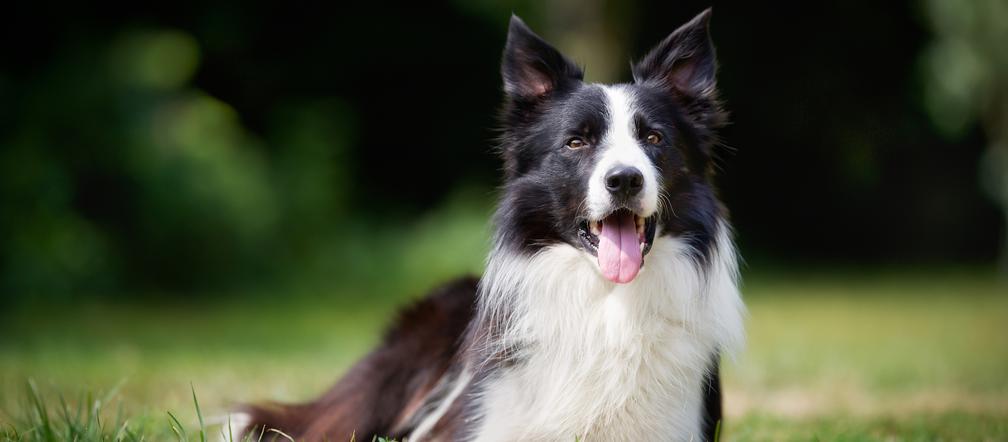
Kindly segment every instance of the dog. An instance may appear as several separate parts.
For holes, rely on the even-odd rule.
[[[721,420],[720,358],[743,345],[745,309],[739,293],[737,259],[727,215],[712,183],[719,130],[727,119],[717,96],[715,51],[709,36],[709,8],[668,36],[632,67],[632,83],[608,85],[584,83],[582,70],[512,15],[502,61],[504,97],[498,150],[504,164],[504,182],[494,220],[495,229],[484,275],[479,279],[463,279],[441,287],[400,314],[380,346],[352,367],[332,389],[315,401],[296,405],[258,405],[243,410],[244,434],[277,435],[265,430],[275,429],[298,440],[371,440],[373,436],[419,441],[523,441],[714,440]]]

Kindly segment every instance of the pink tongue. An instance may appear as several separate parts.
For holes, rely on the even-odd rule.
[[[611,281],[619,283],[627,283],[633,280],[640,269],[642,257],[633,214],[620,213],[609,216],[602,221],[602,230],[599,236],[598,255],[598,262],[604,276]]]

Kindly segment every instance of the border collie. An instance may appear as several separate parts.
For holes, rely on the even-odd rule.
[[[708,33],[709,9],[666,37],[632,69],[633,83],[612,85],[585,83],[581,69],[512,16],[501,65],[505,94],[499,152],[504,161],[505,179],[495,219],[495,232],[484,275],[478,280],[462,280],[443,286],[400,315],[380,346],[360,361],[324,396],[307,404],[254,406],[246,409],[244,431],[254,436],[273,428],[300,440],[371,440],[373,435],[419,441],[713,440],[721,415],[719,358],[742,345],[744,308],[738,291],[736,255],[725,211],[712,183],[716,130],[726,121],[715,91],[716,56]]]

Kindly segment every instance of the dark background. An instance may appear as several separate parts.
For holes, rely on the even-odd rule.
[[[414,289],[455,273],[479,270],[500,166],[491,151],[495,110],[500,100],[499,58],[512,10],[567,54],[586,64],[589,80],[627,81],[629,62],[709,4],[705,2],[456,2],[409,7],[370,2],[320,7],[278,2],[175,2],[158,7],[43,4],[6,15],[0,39],[0,303],[142,293],[201,294],[297,287],[366,287],[370,291]],[[942,59],[943,41],[989,41],[958,34],[940,3],[849,1],[831,5],[775,5],[758,2],[715,3],[711,29],[721,64],[719,83],[733,122],[722,134],[728,148],[720,153],[720,186],[750,266],[824,268],[992,266],[1005,234],[995,192],[984,192],[981,172],[996,135],[1004,132],[997,108],[968,101],[1005,93],[1005,66],[979,56],[984,81],[973,84],[960,59]],[[964,75],[957,90],[944,75]],[[967,90],[965,100],[946,91]]]

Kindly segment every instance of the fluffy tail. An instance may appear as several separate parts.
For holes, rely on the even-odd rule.
[[[380,346],[351,368],[343,378],[325,394],[313,402],[289,405],[281,404],[254,405],[243,409],[249,419],[242,436],[249,435],[254,439],[285,441],[288,436],[300,441],[326,440],[331,441],[370,441],[374,435],[402,439],[412,430],[413,414],[420,408],[428,394],[457,359],[464,332],[473,315],[477,280],[468,277],[443,286],[413,306],[401,312]]]

